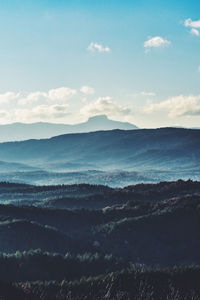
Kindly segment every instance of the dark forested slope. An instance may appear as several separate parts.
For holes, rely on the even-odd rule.
[[[113,189],[104,186],[84,185],[35,186],[22,184],[0,183],[0,193],[2,197],[11,198],[15,205],[0,204],[0,298],[8,300],[55,300],[80,300],[85,299],[97,300],[108,299],[133,300],[137,299],[154,300],[199,300],[200,294],[199,282],[200,278],[200,182],[186,181],[180,180],[176,182],[161,182],[157,184],[141,184]],[[23,206],[23,202],[30,205]]]
[[[41,207],[26,206],[0,205],[0,237],[2,241],[0,251],[5,252],[12,252],[18,250],[26,250],[39,248],[51,252],[65,253],[69,251],[82,252],[87,251],[105,253],[111,253],[116,256],[136,262],[152,265],[171,266],[177,264],[185,264],[200,263],[200,235],[199,231],[200,225],[200,182],[185,181],[175,182],[165,182],[158,184],[129,186],[123,189],[111,189],[102,187],[85,185],[80,186],[38,187],[20,185],[19,188],[32,191],[32,195],[40,191],[51,193],[62,188],[62,193],[71,191],[70,204],[67,209],[60,209],[62,201],[66,204],[67,198],[56,199],[55,193],[53,203],[49,200],[40,200]],[[86,196],[77,197],[77,191],[84,191]],[[85,209],[92,203],[94,210]],[[16,189],[17,185],[10,186]],[[93,193],[88,196],[89,191]],[[99,195],[94,193],[100,191]],[[73,199],[73,190],[75,195]]]

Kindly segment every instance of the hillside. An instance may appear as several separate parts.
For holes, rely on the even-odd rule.
[[[74,299],[72,300],[90,299],[101,300],[99,299],[122,300],[128,299],[163,300],[199,300],[200,292],[199,286],[200,270],[200,182],[178,180],[177,182],[161,182],[157,184],[140,184],[114,189],[108,187],[92,185],[79,185],[37,186],[0,182],[1,203],[5,195],[14,205],[0,205],[0,296],[8,300],[18,299],[35,300]],[[163,299],[163,290],[166,295]]]
[[[14,253],[17,251],[24,251],[32,249],[40,249],[44,251],[56,252],[61,253],[65,253],[64,249],[68,249],[76,253],[77,251],[81,252],[76,241],[59,232],[54,228],[46,225],[42,225],[28,220],[16,219],[11,220],[1,221],[0,224],[0,240],[1,238],[0,252],[10,253]]]
[[[200,236],[199,232],[200,222],[200,182],[167,182],[154,185],[138,185],[115,190],[99,187],[88,186],[44,187],[18,186],[26,194],[30,188],[32,195],[31,204],[35,195],[35,200],[38,194],[43,193],[44,199],[38,203],[38,207],[30,206],[23,207],[10,205],[0,205],[0,234],[2,241],[0,251],[7,252],[28,250],[40,248],[50,252],[58,252],[63,254],[69,251],[85,251],[105,253],[110,253],[117,257],[121,257],[131,261],[149,265],[172,266],[176,264],[200,264]],[[76,192],[86,189],[84,194],[78,198]],[[72,193],[70,199],[65,197],[70,189]],[[45,200],[48,195],[52,194],[51,200]],[[55,197],[60,195],[61,190],[63,197]]]
[[[186,197],[189,195],[200,195],[200,183],[196,181],[187,180],[189,181],[177,180],[179,181],[166,182],[162,182],[155,184],[139,184],[127,186],[123,188],[111,188],[107,186],[83,184],[63,185],[36,186],[23,184],[19,184],[4,182],[0,182],[0,200],[1,204],[11,204],[19,206],[27,205],[29,206],[33,205],[36,206],[58,208],[77,209],[81,209],[83,208],[92,210],[101,209],[110,206],[126,204],[127,201],[136,200],[157,202],[179,197]]]

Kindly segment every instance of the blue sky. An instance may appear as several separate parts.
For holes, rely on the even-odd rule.
[[[17,121],[29,122],[42,121],[72,123],[77,123],[85,120],[92,115],[104,114],[113,119],[132,122],[141,127],[182,126],[200,126],[200,3],[196,1],[157,1],[153,0],[137,1],[106,0],[40,1],[9,0],[0,2],[0,36],[1,40],[0,53],[0,123],[9,123]]]

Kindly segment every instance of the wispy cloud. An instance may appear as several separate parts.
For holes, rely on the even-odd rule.
[[[189,18],[185,20],[184,25],[186,27],[187,27],[191,28],[190,32],[192,35],[199,36],[200,34],[198,29],[200,28],[200,20],[194,21],[193,22],[191,18]]]
[[[144,52],[148,52],[151,48],[157,48],[169,46],[172,43],[168,40],[163,38],[164,37],[158,36],[154,36],[156,37],[151,37],[146,41],[144,43],[144,48],[147,50]]]
[[[190,31],[191,34],[197,36],[199,36],[200,34],[198,30],[194,28],[193,27]]]
[[[95,93],[95,89],[91,87],[87,86],[83,86],[80,88],[80,92],[86,95],[93,95]]]
[[[200,28],[200,20],[194,21],[193,22],[191,18],[187,18],[189,19],[186,19],[184,23],[185,27]]]
[[[200,95],[193,95],[189,96],[179,95],[180,96],[173,97],[159,103],[149,103],[145,106],[144,111],[145,113],[149,114],[162,111],[167,112],[168,116],[172,118],[184,116],[195,116],[200,115]]]
[[[156,96],[156,93],[152,92],[149,92],[143,91],[139,94],[143,96],[154,97]]]
[[[103,53],[103,52],[107,53],[111,51],[111,50],[108,46],[104,46],[101,44],[95,43],[93,42],[92,41],[88,47],[88,50],[92,52],[99,52]]]

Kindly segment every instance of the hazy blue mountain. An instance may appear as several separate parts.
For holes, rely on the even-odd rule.
[[[159,177],[155,174],[148,174],[139,172],[115,171],[104,171],[92,170],[74,171],[60,172],[46,171],[40,170],[34,171],[25,170],[27,171],[14,171],[10,170],[10,172],[5,172],[0,171],[0,181],[31,184],[42,185],[68,184],[77,184],[86,183],[95,184],[108,185],[112,187],[129,185],[130,184],[142,182],[157,182],[158,180],[163,180],[169,178],[164,174],[159,174]],[[179,176],[174,176],[174,178],[179,178]]]
[[[52,170],[52,164],[62,167],[62,165],[69,163],[74,164],[76,170],[79,170],[79,163],[83,167],[84,163],[86,166],[85,170],[87,170],[88,166],[104,170],[111,170],[116,169],[144,171],[145,170],[151,171],[153,169],[159,171],[164,171],[181,172],[184,174],[192,174],[199,173],[200,153],[200,130],[196,130],[177,128],[161,128],[161,129],[127,130],[100,131],[96,132],[62,135],[48,139],[38,140],[31,140],[19,142],[9,142],[0,144],[0,160],[10,162],[18,162],[40,167],[46,170]]]
[[[8,162],[0,161],[0,173],[4,172],[5,173],[13,172],[17,172],[34,171],[39,170],[39,169],[32,166],[27,165],[22,163]]]
[[[137,127],[131,123],[114,121],[109,119],[105,115],[102,115],[89,118],[87,122],[82,123],[74,125],[48,123],[39,122],[30,124],[20,123],[16,123],[5,125],[0,125],[0,142],[13,141],[18,141],[30,139],[41,139],[48,138],[59,135],[63,134],[72,133],[89,132],[101,130],[107,130],[120,129],[124,130],[137,129]]]

